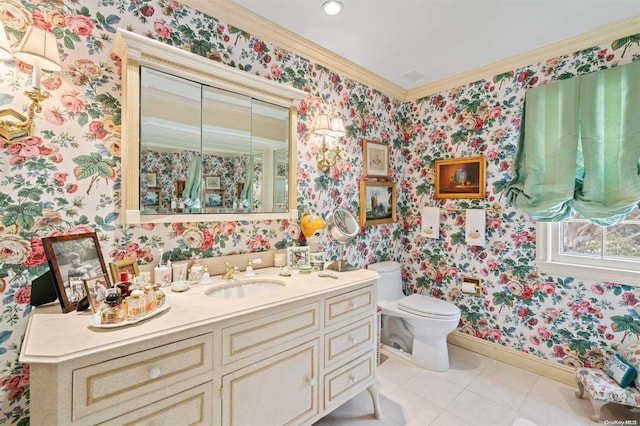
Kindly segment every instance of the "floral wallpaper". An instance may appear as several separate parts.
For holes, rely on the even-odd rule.
[[[539,275],[534,266],[535,224],[522,213],[505,202],[503,194],[515,145],[523,96],[528,87],[637,60],[640,56],[640,34],[506,73],[413,102],[400,102],[240,30],[171,0],[2,1],[0,15],[12,43],[17,44],[30,24],[55,32],[64,70],[43,76],[42,85],[50,94],[35,122],[36,137],[10,145],[0,142],[0,295],[0,423],[29,424],[29,367],[17,361],[28,318],[31,280],[48,269],[40,238],[52,235],[97,231],[106,262],[135,256],[141,264],[158,262],[159,249],[176,259],[196,254],[208,257],[273,249],[297,243],[297,227],[288,221],[245,221],[131,226],[120,223],[120,147],[128,142],[120,134],[121,91],[120,60],[110,51],[116,28],[124,28],[249,72],[305,90],[310,95],[300,103],[298,116],[297,197],[300,213],[307,209],[325,217],[336,205],[358,212],[358,184],[362,174],[362,139],[380,140],[391,145],[391,179],[398,183],[398,223],[364,228],[347,250],[348,261],[360,266],[388,258],[403,262],[406,290],[423,292],[455,302],[464,311],[459,331],[568,365],[599,365],[610,350],[640,336],[640,320],[634,308],[640,298],[629,286]],[[434,159],[478,155],[487,156],[487,199],[471,201],[433,201]],[[318,172],[315,163],[320,140],[309,131],[314,117],[324,108],[343,118],[348,133],[340,142],[345,158],[325,175]],[[0,106],[26,110],[27,101],[22,92],[31,85],[31,67],[19,61],[0,63]],[[481,207],[487,210],[487,246],[483,248],[464,245],[464,208]],[[441,240],[427,240],[420,235],[420,208],[435,205],[442,207]],[[484,296],[471,297],[460,294],[458,280],[461,274],[483,277]],[[330,257],[336,258],[337,248],[326,239],[323,244]]]

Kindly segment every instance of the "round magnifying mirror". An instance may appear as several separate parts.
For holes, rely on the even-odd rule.
[[[344,261],[344,245],[359,233],[360,227],[356,218],[351,212],[343,208],[336,208],[326,218],[327,229],[332,238],[339,243],[340,259],[326,267],[339,272],[359,269]]]

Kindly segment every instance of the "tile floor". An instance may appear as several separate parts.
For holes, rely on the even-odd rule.
[[[366,390],[319,421],[316,426],[360,425],[367,426],[484,426],[593,426],[598,424],[590,421],[589,416],[592,412],[591,404],[586,400],[577,399],[574,394],[577,387],[569,386],[450,344],[450,370],[439,373],[419,368],[398,357],[391,355],[378,367],[378,375],[382,420],[373,419],[371,398]],[[640,410],[609,404],[602,408],[601,425],[640,426]]]

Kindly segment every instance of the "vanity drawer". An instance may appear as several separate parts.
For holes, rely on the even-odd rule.
[[[163,425],[169,426],[182,425],[213,425],[212,418],[213,386],[211,381],[173,396],[166,398],[134,411],[100,424],[105,425],[121,426],[140,425],[158,426]]]
[[[373,316],[375,312],[375,292],[374,285],[337,296],[328,299],[325,305],[325,326],[331,326],[345,319],[363,315],[370,312]]]
[[[361,388],[363,382],[369,381],[375,377],[375,350],[367,354],[324,376],[324,407],[326,411],[330,406],[342,403],[347,396],[353,396],[350,391],[354,388]]]
[[[108,408],[110,418],[165,397],[203,382],[208,377],[211,381],[212,373],[213,353],[212,334],[207,334],[184,340],[74,370],[72,375],[73,385],[72,397],[73,401],[72,416],[74,421]],[[101,418],[106,414],[102,413],[96,417]]]
[[[328,366],[355,353],[359,350],[374,343],[376,334],[375,331],[375,321],[374,317],[369,317],[337,330],[325,336],[325,366]]]
[[[222,329],[223,366],[252,355],[261,352],[270,347],[289,341],[320,329],[320,303],[314,303],[244,323]]]

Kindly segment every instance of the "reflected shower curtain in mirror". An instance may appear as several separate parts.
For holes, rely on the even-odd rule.
[[[251,208],[253,204],[252,201],[252,190],[254,170],[254,164],[252,154],[247,156],[248,161],[247,170],[247,175],[246,179],[241,195],[241,207],[246,208]]]
[[[608,226],[623,220],[640,201],[640,61],[632,64],[613,68],[531,89],[526,94],[519,144],[513,166],[514,179],[509,183],[507,194],[510,201],[520,207],[534,219],[543,222],[559,222],[572,217],[576,212],[602,226]]]
[[[202,206],[201,201],[202,179],[201,168],[202,170],[202,156],[198,154],[194,156],[188,172],[187,179],[183,193],[183,201],[186,207],[195,209],[199,209]]]

